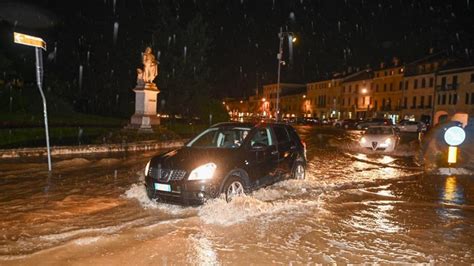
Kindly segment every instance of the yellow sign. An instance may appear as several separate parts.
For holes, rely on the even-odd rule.
[[[43,39],[36,37],[20,33],[14,32],[14,42],[20,44],[41,48],[45,50],[46,50],[46,43]]]
[[[453,146],[449,146],[448,153],[448,163],[451,164],[456,163],[457,161],[457,147]]]

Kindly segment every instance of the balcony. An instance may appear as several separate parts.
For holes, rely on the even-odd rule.
[[[459,88],[459,83],[454,83],[450,84],[440,85],[436,86],[436,90],[439,91],[444,91],[457,90],[458,86]]]

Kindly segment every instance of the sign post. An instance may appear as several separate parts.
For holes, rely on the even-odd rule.
[[[445,142],[449,145],[448,152],[448,162],[449,164],[453,164],[457,162],[457,160],[458,146],[462,144],[465,140],[466,136],[465,132],[462,127],[454,126],[448,128],[445,132],[444,137]]]
[[[47,113],[47,108],[46,99],[42,88],[43,84],[43,58],[41,49],[46,50],[46,42],[40,38],[20,33],[14,32],[14,42],[20,44],[35,47],[36,67],[36,75],[37,85],[41,95],[43,104],[44,118],[46,138],[47,151],[48,159],[48,169],[51,173],[52,170],[51,161],[51,156],[49,138],[49,133]]]

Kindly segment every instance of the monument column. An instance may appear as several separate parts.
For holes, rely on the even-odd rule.
[[[160,120],[157,116],[157,97],[160,92],[155,84],[153,84],[154,86],[135,87],[133,90],[135,93],[135,112],[131,119],[131,124],[136,127],[143,128],[151,128],[151,126],[158,125],[160,124]]]
[[[157,115],[157,96],[160,91],[153,81],[158,74],[158,63],[151,51],[151,47],[148,47],[143,54],[143,69],[137,69],[137,85],[133,90],[135,93],[135,112],[131,119],[131,126],[140,130],[147,131],[152,131],[152,126],[160,124],[160,119]]]

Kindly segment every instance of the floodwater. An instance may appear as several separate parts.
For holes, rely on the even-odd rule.
[[[114,157],[55,158],[54,173],[48,176],[45,163],[36,161],[0,161],[0,265],[7,265],[102,265],[195,264],[209,265],[228,264],[256,265],[263,264],[350,263],[474,263],[474,176],[424,176],[416,159],[416,142],[405,141],[394,154],[364,153],[353,144],[360,134],[356,131],[346,131],[317,127],[299,127],[298,129],[308,148],[307,180],[289,180],[280,182],[228,203],[221,199],[212,200],[200,207],[188,207],[159,203],[148,200],[144,189],[142,169],[153,153],[121,155]]]

